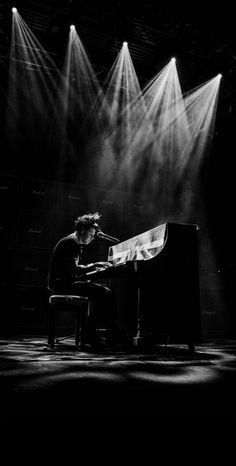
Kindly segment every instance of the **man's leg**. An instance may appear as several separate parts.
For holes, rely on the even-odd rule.
[[[99,338],[97,330],[102,323],[104,324],[107,330],[107,341],[110,345],[114,341],[116,332],[116,304],[113,290],[104,284],[89,282],[76,282],[71,286],[71,291],[75,294],[86,296],[92,299],[91,311],[87,321],[86,338],[87,342],[93,345],[99,345]]]

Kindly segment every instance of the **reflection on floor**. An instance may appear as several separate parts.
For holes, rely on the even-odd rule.
[[[14,339],[0,339],[0,354],[1,412],[6,418],[14,416],[121,416],[221,416],[234,417],[236,413],[236,341],[209,341],[196,346],[195,352],[191,353],[186,345],[160,345],[150,349],[138,349],[128,352],[121,348],[114,351],[105,350],[95,353],[90,351],[82,352],[75,347],[73,339],[69,339],[59,343],[54,351],[48,348],[46,337],[29,337]]]

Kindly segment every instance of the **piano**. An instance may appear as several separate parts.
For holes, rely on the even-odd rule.
[[[115,291],[119,330],[122,334],[131,339],[134,345],[142,344],[146,342],[160,343],[164,342],[185,343],[193,350],[195,343],[199,342],[201,337],[201,324],[198,255],[198,234],[199,228],[197,224],[174,223],[166,223],[110,247],[108,251],[108,260],[112,265],[102,270],[93,271],[86,274],[86,278],[94,281],[109,282]]]

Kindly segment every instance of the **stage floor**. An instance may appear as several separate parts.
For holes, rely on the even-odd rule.
[[[16,417],[61,417],[118,416],[137,416],[166,417],[170,416],[187,417],[215,417],[222,416],[234,418],[236,414],[236,341],[232,340],[207,341],[196,346],[195,352],[191,353],[186,345],[159,345],[151,349],[136,349],[128,352],[121,349],[114,351],[105,349],[101,352],[79,351],[74,344],[74,340],[70,339],[60,342],[54,351],[48,348],[46,337],[33,337],[0,339],[0,361],[1,413],[5,419]]]

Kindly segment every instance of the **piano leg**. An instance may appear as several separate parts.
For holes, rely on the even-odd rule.
[[[136,336],[133,337],[133,344],[134,346],[138,346],[142,345],[144,341],[144,337],[142,333],[141,323],[140,306],[140,287],[138,287],[137,290],[137,331]]]

